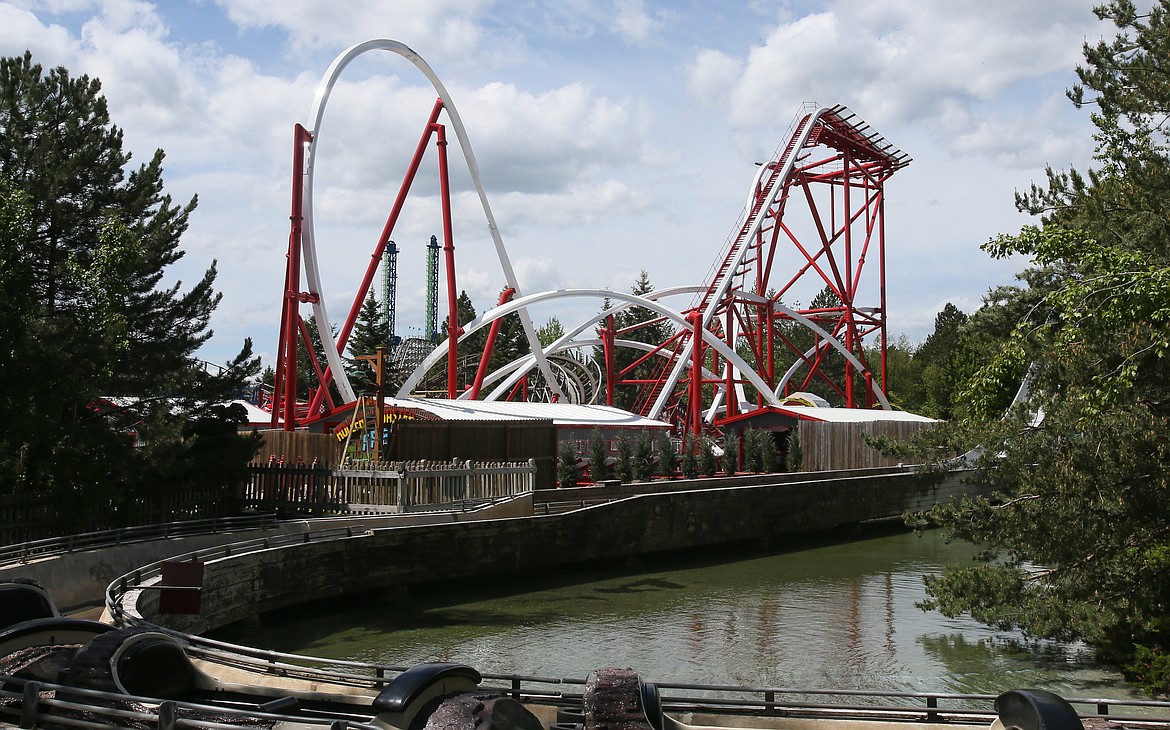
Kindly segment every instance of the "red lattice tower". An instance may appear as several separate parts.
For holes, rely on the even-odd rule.
[[[886,408],[886,320],[884,186],[891,174],[910,163],[910,157],[890,144],[842,105],[824,109],[807,104],[794,120],[786,140],[759,170],[743,213],[686,316],[691,326],[681,329],[640,362],[661,362],[658,376],[642,386],[636,411],[654,417],[670,418],[690,432],[698,432],[756,406],[774,404],[789,393],[820,388],[837,406]],[[712,355],[699,333],[728,342],[774,391],[748,395],[740,367]],[[824,307],[799,306],[796,299],[821,293]],[[612,382],[623,383],[632,367],[614,375]],[[879,362],[871,362],[873,352],[879,353]]]

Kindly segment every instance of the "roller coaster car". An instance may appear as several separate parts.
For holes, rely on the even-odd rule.
[[[1007,691],[998,696],[995,702],[995,706],[998,717],[992,726],[993,730],[1084,730],[1083,724],[1074,708],[1063,698],[1049,691],[1034,689]]]
[[[639,676],[631,669],[606,668],[592,671],[587,679],[583,696],[584,726],[589,728],[620,727],[626,730],[663,730],[669,721],[669,730],[680,730],[690,727],[664,715],[657,685],[642,682]]]
[[[15,580],[0,582],[0,629],[34,619],[59,617],[60,614],[47,591],[36,581],[25,579],[15,579]]]
[[[425,727],[436,727],[472,730],[544,730],[541,721],[518,701],[497,692],[487,693],[478,691],[478,685],[482,678],[479,672],[470,666],[450,663],[424,663],[411,668],[394,678],[376,697],[372,705],[376,714],[372,724],[390,730],[421,730]]]

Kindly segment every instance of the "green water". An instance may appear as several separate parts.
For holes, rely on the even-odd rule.
[[[403,666],[426,661],[458,661],[486,672],[581,678],[599,666],[629,666],[648,681],[769,686],[992,693],[1012,688],[1040,687],[1077,697],[1137,697],[1114,668],[1096,664],[1084,646],[1026,642],[1020,634],[992,631],[971,621],[922,612],[914,603],[924,598],[921,576],[970,559],[968,546],[945,544],[938,533],[875,535],[847,543],[813,545],[765,555],[745,551],[644,563],[636,571],[613,569],[534,576],[518,580],[476,579],[458,587],[415,592],[405,601],[348,598],[266,615],[261,626],[233,627],[216,633],[214,638],[282,651]]]

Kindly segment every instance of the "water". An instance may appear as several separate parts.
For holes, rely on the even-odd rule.
[[[852,542],[794,547],[772,554],[728,553],[644,563],[638,570],[583,571],[504,582],[494,579],[473,580],[460,589],[417,591],[406,601],[349,598],[299,607],[264,617],[263,626],[231,627],[215,634],[216,638],[287,652],[404,666],[429,660],[467,663],[485,672],[583,679],[591,669],[607,666],[633,667],[648,681],[871,690],[996,693],[1009,688],[1042,687],[1072,697],[1139,698],[1115,668],[1095,663],[1085,646],[1026,642],[1021,634],[992,631],[968,619],[950,619],[914,606],[925,597],[921,576],[970,559],[970,547],[944,543],[939,534],[876,534]]]

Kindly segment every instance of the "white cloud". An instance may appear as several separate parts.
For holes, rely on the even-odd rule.
[[[687,67],[688,88],[701,102],[724,110],[730,121],[742,129],[755,129],[775,118],[786,118],[800,102],[843,103],[886,126],[916,124],[941,139],[954,140],[951,151],[956,154],[988,153],[1034,163],[1029,154],[1040,148],[1061,149],[1052,138],[1070,134],[1051,106],[1047,116],[1028,119],[1035,101],[1023,86],[1058,75],[1057,90],[1073,80],[1071,70],[1079,59],[1081,41],[1105,31],[1091,13],[1089,0],[1054,8],[1051,4],[965,1],[938,5],[904,1],[866,4],[830,2],[824,11],[778,22],[763,41],[739,58],[713,49],[697,49]]]
[[[401,41],[423,54],[430,61],[451,64],[474,59],[474,63],[495,62],[514,56],[510,33],[502,32],[486,37],[481,20],[492,5],[492,0],[430,0],[426,3],[407,0],[348,0],[343,6],[311,0],[216,0],[233,22],[245,29],[277,28],[287,33],[287,51],[291,56],[304,57],[305,50],[327,49],[338,50],[369,38],[387,38]]]
[[[26,50],[32,51],[34,62],[46,66],[64,64],[70,59],[71,38],[68,30],[62,26],[54,24],[44,24],[32,12],[9,4],[0,4],[0,52],[7,56],[20,55]]]
[[[646,11],[643,0],[616,0],[615,4],[616,14],[614,25],[616,31],[624,40],[630,43],[643,43],[652,39],[655,34],[666,25],[666,11],[660,11],[652,15]]]

